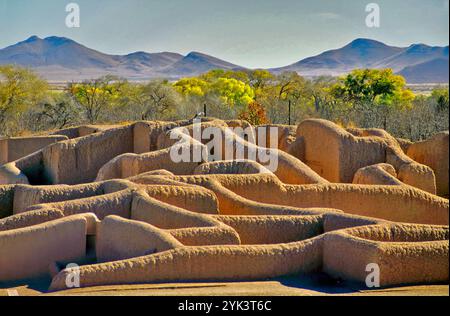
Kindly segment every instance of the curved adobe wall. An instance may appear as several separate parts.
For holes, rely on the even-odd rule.
[[[216,180],[216,186],[209,184],[208,189],[220,191],[220,185],[245,198],[264,203],[291,206],[299,208],[332,208],[342,210],[347,213],[384,219],[394,221],[416,223],[448,225],[449,207],[448,200],[439,197],[408,186],[384,186],[341,184],[322,184],[302,186],[298,185],[286,185],[269,175],[215,175],[213,176],[196,176],[174,177],[178,181],[201,184],[202,181],[206,183]],[[227,204],[221,202],[218,194],[221,210]],[[229,207],[234,207],[229,203]]]
[[[49,272],[49,265],[54,262],[75,262],[85,256],[86,247],[87,219],[83,215],[64,218],[38,225],[4,232],[0,232],[0,281],[9,281],[46,276]]]
[[[448,131],[436,135],[430,139],[422,142],[415,143],[410,145],[407,151],[408,156],[418,162],[431,167],[434,171],[436,176],[437,190],[437,194],[439,195],[448,197],[449,193],[449,135]]]
[[[48,145],[68,139],[68,137],[61,135],[54,135],[52,136],[43,136],[21,137],[17,137],[0,139],[0,165],[1,165],[20,159],[40,150]]]
[[[370,226],[357,228],[350,230],[334,232],[326,235],[324,245],[324,271],[331,276],[364,283],[368,275],[366,268],[368,264],[375,263],[380,267],[380,286],[387,286],[401,284],[431,283],[448,280],[449,274],[448,253],[449,249],[448,236],[448,227],[438,227],[406,225],[392,225],[390,226]]]
[[[377,133],[373,131],[362,137],[355,136],[331,122],[318,119],[308,119],[299,124],[296,136],[305,140],[305,151],[304,155],[306,164],[319,174],[331,182],[340,183],[351,183],[356,172],[363,167],[385,162],[393,165],[397,170],[399,179],[403,182],[431,193],[436,194],[436,182],[433,170],[427,166],[419,164],[404,154],[397,141],[384,131]],[[372,136],[373,133],[380,136]]]

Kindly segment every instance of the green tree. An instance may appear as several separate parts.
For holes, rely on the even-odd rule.
[[[436,107],[437,111],[444,111],[449,109],[449,89],[447,88],[437,88],[432,91],[431,98]]]
[[[210,88],[210,83],[202,79],[193,77],[195,78],[185,78],[181,79],[174,84],[175,89],[180,93],[183,95],[188,96],[197,96],[201,97],[206,95]]]
[[[125,82],[116,77],[110,76],[106,76],[92,80],[88,80],[81,83],[69,84],[68,92],[82,109],[84,110],[86,118],[90,124],[97,123],[104,111],[113,106],[114,102],[118,100],[120,96],[120,90],[124,83]]]
[[[235,79],[244,82],[248,84],[250,80],[248,75],[245,71],[241,71],[237,70],[238,71],[231,70],[215,69],[217,70],[212,70],[200,76],[199,78],[208,82],[213,82],[220,78]]]
[[[266,70],[257,69],[257,70],[250,71],[248,75],[249,77],[250,82],[249,83],[257,93],[261,90],[262,91],[275,77],[273,74]]]
[[[275,76],[266,72],[262,72],[258,75],[261,79],[255,84],[259,87],[255,89],[255,100],[265,108],[270,121],[274,123],[287,124],[289,121],[289,114],[291,119],[295,117],[299,111],[300,106],[306,101],[305,91],[306,80],[297,73],[295,72],[284,72]]]
[[[361,69],[353,71],[349,74],[339,79],[339,81],[333,88],[333,92],[336,97],[342,98],[352,102],[361,103],[379,104],[390,105],[394,104],[409,105],[414,98],[413,94],[410,90],[406,89],[406,81],[402,76],[394,74],[392,69]]]
[[[132,111],[131,118],[134,118],[142,120],[149,120],[168,119],[172,118],[177,107],[180,103],[180,96],[174,88],[168,81],[154,80],[144,85],[140,84],[131,84],[129,83],[121,88],[121,101],[120,99],[121,108],[127,108]]]
[[[376,127],[388,130],[389,119],[394,111],[410,108],[415,97],[413,93],[406,88],[406,81],[402,76],[394,74],[392,69],[361,69],[353,71],[347,75],[339,79],[338,83],[331,88],[332,95],[337,99],[349,104],[349,110],[354,117],[353,122],[362,127]]]
[[[67,126],[75,124],[79,121],[79,109],[71,97],[64,93],[53,93],[44,101],[39,105],[34,114],[35,114],[37,123],[35,123],[39,128],[44,130],[49,129],[61,129]]]
[[[212,84],[211,89],[216,93],[217,93],[220,99],[231,107],[244,107],[253,101],[255,95],[253,89],[247,84],[241,81],[231,78],[232,79],[224,78],[220,78]]]
[[[48,86],[47,82],[38,77],[35,73],[27,69],[10,65],[0,66],[0,134],[10,135],[16,133],[20,130],[20,121],[22,114],[35,105],[48,93]]]
[[[254,92],[251,86],[240,80],[233,78],[232,72],[218,71],[212,71],[198,78],[185,78],[180,80],[174,84],[175,89],[183,95],[187,103],[194,104],[195,114],[203,110],[204,105],[207,109],[207,115],[215,115],[221,118],[230,118],[234,117],[248,105],[254,98]],[[223,75],[228,77],[219,77]]]

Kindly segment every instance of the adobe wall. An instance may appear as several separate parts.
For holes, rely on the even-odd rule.
[[[54,131],[49,135],[61,135],[65,136],[69,139],[72,139],[80,137],[79,128],[80,127],[68,127],[70,128],[65,128],[58,130]]]
[[[323,233],[323,216],[266,216],[217,216],[216,218],[225,224],[233,228],[239,235],[242,244],[248,245],[253,244],[277,244],[288,243],[307,239],[315,237]]]
[[[7,138],[0,138],[0,165],[2,165],[8,162],[8,143]]]
[[[319,174],[328,180],[335,183],[351,183],[356,172],[363,167],[385,162],[394,166],[398,174],[399,180],[405,183],[434,194],[436,193],[436,182],[433,170],[427,166],[419,164],[404,154],[396,140],[385,131],[375,129],[369,130],[357,130],[353,132],[364,136],[355,136],[331,122],[319,119],[308,119],[299,124],[296,137],[304,138],[305,148],[304,156],[306,164]]]
[[[163,229],[176,229],[192,227],[212,227],[219,224],[208,216],[198,213],[191,212],[184,208],[178,207],[172,204],[169,204],[148,196],[147,193],[136,195],[133,201],[131,212],[131,219],[148,223]]]
[[[98,225],[97,230],[96,246],[97,262],[104,262],[113,261],[148,255],[180,247],[183,245],[168,233],[149,224],[143,222],[125,219],[115,216],[108,216]]]
[[[64,217],[64,215],[61,211],[54,209],[46,209],[42,210],[32,211],[24,213],[14,215],[1,219],[0,220],[0,232],[10,230],[28,227],[48,222]]]
[[[167,185],[150,185],[143,188],[149,196],[157,199],[161,201],[196,213],[213,214],[219,214],[219,202],[214,192],[200,186]]]
[[[70,201],[34,205],[25,210],[18,211],[17,214],[21,214],[21,213],[35,210],[50,209],[48,208],[59,210],[64,213],[65,216],[88,213],[93,213],[101,220],[107,216],[112,215],[117,215],[126,218],[130,218],[131,205],[133,196],[132,194],[133,190],[123,190],[123,191],[102,195]]]
[[[241,242],[239,235],[235,230],[212,217],[199,213],[195,213],[160,201],[141,193],[134,197],[131,212],[131,219],[151,224],[165,230],[183,244],[188,246],[201,245],[240,244]]]
[[[13,279],[54,275],[51,289],[64,289],[68,270],[58,271],[68,261],[81,263],[81,286],[159,282],[256,280],[293,274],[322,271],[333,277],[350,281],[365,282],[367,263],[377,263],[381,268],[382,286],[416,283],[448,282],[449,200],[427,193],[436,191],[435,169],[443,167],[436,153],[421,143],[402,146],[434,158],[427,165],[414,161],[404,153],[398,141],[381,129],[352,129],[347,131],[330,122],[309,119],[300,125],[294,138],[295,127],[277,125],[279,148],[270,152],[278,155],[279,169],[274,173],[266,172],[262,162],[245,160],[210,162],[212,152],[199,162],[176,164],[170,159],[170,146],[177,142],[168,136],[171,129],[191,152],[194,144],[204,151],[209,139],[198,144],[192,137],[192,120],[172,122],[139,122],[125,126],[88,127],[67,131],[74,139],[62,141],[0,167],[0,183],[17,183],[0,187],[0,279]],[[250,143],[246,139],[225,133],[227,126],[251,126],[245,121],[223,121],[205,118],[200,128],[217,127],[218,135],[233,140],[233,157],[238,148],[267,150]],[[39,265],[30,277],[28,265],[37,261]],[[328,183],[329,177],[356,183]],[[93,182],[95,177],[99,180],[118,178],[125,179]],[[388,221],[407,222],[416,224],[398,224]],[[74,258],[53,258],[58,255]],[[298,159],[304,159],[312,168]]]
[[[448,239],[448,227],[432,227],[408,225],[393,225],[389,226],[369,226],[330,233],[325,236],[323,256],[323,268],[326,273],[334,277],[352,281],[365,282],[369,272],[366,270],[367,264],[376,263],[380,269],[380,286],[386,286],[402,284],[432,283],[447,280],[449,276],[448,263],[449,248]]]
[[[272,172],[258,163],[254,161],[248,160],[230,160],[226,161],[219,161],[204,163],[200,165],[194,170],[193,174],[248,174],[252,174],[267,173],[271,174]]]
[[[17,213],[22,211],[22,212],[30,206],[44,203],[61,202],[65,200],[69,200],[86,197],[100,195],[102,192],[101,184],[80,185],[71,187],[62,185],[46,186],[17,185],[15,188],[14,201],[14,211]]]
[[[118,155],[129,152],[133,152],[133,131],[130,125],[125,127],[107,130],[101,133],[80,138],[61,142],[49,146],[43,150],[45,172],[53,184],[77,184],[89,182],[95,180],[98,171],[103,165]]]
[[[60,135],[56,135],[52,136],[43,136],[23,137],[19,137],[0,139],[0,165],[17,160],[35,152],[51,144],[68,139],[66,136]]]
[[[371,166],[365,167],[358,170],[354,175],[353,184],[359,184],[385,185],[404,185],[401,181],[397,179],[397,174],[394,167],[388,164],[377,164]]]
[[[5,184],[34,184],[38,183],[43,184],[47,184],[47,180],[44,173],[43,166],[43,157],[42,150],[41,150],[15,161],[0,166],[0,185]]]
[[[331,122],[317,119],[312,119],[301,122],[298,127],[297,133],[297,137],[303,137],[305,144],[305,163],[320,175],[332,182],[339,183],[351,183],[355,172],[360,168],[378,163],[384,162],[386,155],[384,147],[379,141],[369,138],[363,138],[357,139],[351,134]]]
[[[449,133],[447,132],[440,133],[434,136],[430,139],[422,142],[413,143],[408,147],[407,154],[409,157],[420,163],[431,167],[434,171],[436,178],[437,190],[437,194],[443,196],[449,196]]]
[[[344,229],[363,226],[382,224],[389,224],[389,221],[373,218],[343,213],[331,212],[327,212],[329,213],[324,214],[323,227],[324,232],[326,233]]]
[[[235,134],[226,133],[226,127],[222,121],[214,122],[203,123],[199,126],[202,132],[206,128],[214,126],[219,137],[222,137],[222,154],[221,159],[252,159],[264,166],[268,166],[268,162],[263,160],[260,153],[265,153],[267,156],[270,152],[271,157],[275,158],[277,163],[277,168],[274,172],[279,179],[285,183],[298,184],[327,183],[328,181],[321,177],[308,166],[298,159],[279,149],[267,149],[256,145],[243,139]],[[161,134],[158,140],[159,148],[166,148],[173,145],[177,140],[170,139],[169,134]],[[228,153],[229,157],[225,156],[225,149],[226,144],[232,144],[232,152]],[[194,127],[191,125],[186,127],[192,140]],[[244,157],[238,157],[238,146],[243,148]],[[250,150],[259,154],[255,157],[249,157]],[[211,139],[202,139],[202,144],[208,144]],[[183,130],[176,131],[180,136],[183,135]]]
[[[145,152],[141,154],[128,153],[116,157],[102,166],[97,174],[96,181],[101,181],[116,178],[126,178],[146,172],[163,169],[176,174],[192,174],[195,168],[201,163],[207,160],[207,148],[203,145],[189,136],[181,132],[177,133],[173,132],[179,136],[178,152],[187,152],[189,156],[189,161],[179,161],[175,162],[172,158],[172,149],[162,146],[156,150],[151,152]],[[138,130],[144,128],[144,135],[147,135],[149,125],[141,123],[135,126]],[[193,157],[196,150],[206,153],[200,157],[200,161],[196,161]],[[145,149],[139,146],[145,146],[145,145],[136,144],[138,152]],[[167,134],[166,138],[173,144],[178,140],[169,140],[170,138]],[[151,137],[154,131],[153,129],[149,136]],[[166,131],[161,133],[165,135]]]
[[[448,227],[395,224],[386,223],[382,225],[366,226],[335,231],[303,241],[269,245],[251,245],[192,247],[180,247],[160,253],[124,260],[80,267],[80,274],[83,287],[118,284],[195,281],[221,281],[255,280],[300,273],[308,273],[322,270],[336,278],[364,283],[368,273],[366,269],[369,264],[374,263],[378,264],[381,270],[381,286],[385,286],[416,283],[432,283],[448,281]],[[61,290],[65,288],[64,281],[69,271],[63,270],[53,278],[50,290]]]
[[[139,154],[157,150],[157,139],[160,134],[166,132],[171,129],[176,127],[180,124],[173,122],[147,121],[140,121],[133,124],[134,142],[134,153]]]
[[[268,245],[226,246],[182,247],[153,255],[125,260],[80,267],[80,275],[83,287],[99,285],[185,281],[192,281],[249,280],[262,279],[298,273],[306,273],[319,270],[321,265],[322,248],[321,243],[321,237],[289,244]],[[65,279],[68,271],[63,269],[53,280],[49,290],[58,290],[65,289]]]
[[[71,127],[62,129],[55,131],[49,135],[63,135],[69,138],[69,139],[73,139],[86,136],[104,131],[110,129],[116,128],[117,127],[121,127],[118,125],[80,125],[82,126]]]
[[[270,148],[274,148],[274,144],[271,143],[271,129],[274,129],[277,133],[277,148],[286,151],[290,144],[295,141],[297,127],[295,126],[276,124],[269,124],[267,125],[263,125],[255,126],[256,136],[256,141],[259,141],[259,137],[260,137],[259,133],[262,129],[264,131],[266,136],[265,141],[266,146],[264,147]],[[257,144],[261,146],[263,144]]]
[[[0,282],[40,277],[49,275],[49,265],[54,262],[75,262],[85,256],[86,248],[86,243],[87,221],[83,216],[74,216],[57,220],[34,226],[2,232],[0,232]]]
[[[233,197],[221,200],[226,194],[222,194],[221,186],[245,198],[263,203],[291,206],[299,208],[330,208],[342,210],[347,213],[401,222],[448,225],[449,207],[448,200],[408,186],[386,186],[339,184],[323,184],[305,186],[295,185],[285,185],[269,175],[222,175],[206,176],[174,177],[175,180],[190,183],[210,182],[216,180],[219,185],[207,187],[215,192],[219,199],[221,211],[225,212],[230,211],[243,203]],[[239,204],[233,204],[234,200]]]
[[[3,218],[10,216],[13,214],[13,210],[14,192],[15,186],[13,185],[0,185],[0,219]]]
[[[46,203],[60,202],[77,199],[92,197],[99,195],[112,193],[130,188],[131,184],[125,181],[115,180],[110,181],[70,186],[64,185],[39,186],[21,185],[15,186],[14,203],[14,211],[17,213],[25,210],[31,206]]]

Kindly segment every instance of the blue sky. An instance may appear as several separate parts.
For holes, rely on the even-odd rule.
[[[431,45],[448,45],[448,29],[449,17],[448,0],[219,0],[53,0],[0,0],[0,49],[34,35],[44,37],[52,35],[69,37],[87,46],[106,53],[124,54],[140,50],[150,52],[170,51],[185,54],[191,51],[200,51],[243,66],[255,68],[283,66],[332,48],[338,48],[359,37],[372,38],[391,45],[408,46],[413,43],[425,43]],[[78,3],[81,10],[81,28],[70,29],[65,26],[65,6],[72,1]],[[381,9],[381,28],[368,28],[365,24],[366,15],[365,8],[369,2],[377,2]]]

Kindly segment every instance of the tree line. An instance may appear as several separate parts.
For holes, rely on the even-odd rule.
[[[436,133],[448,129],[449,94],[448,87],[436,87],[430,95],[416,95],[406,87],[405,79],[390,69],[367,69],[355,70],[347,75],[338,78],[326,77],[307,79],[294,72],[273,74],[265,70],[233,71],[213,70],[199,76],[171,82],[166,80],[154,80],[143,83],[130,82],[122,78],[108,76],[76,83],[68,83],[63,91],[52,90],[51,86],[31,70],[11,65],[0,66],[0,135],[13,136],[83,124],[115,123],[142,120],[172,120],[192,118],[201,113],[207,116],[223,119],[244,119],[253,124],[296,124],[307,118],[325,118],[346,127],[355,126],[366,128],[383,128],[395,136],[415,141],[427,138]]]

